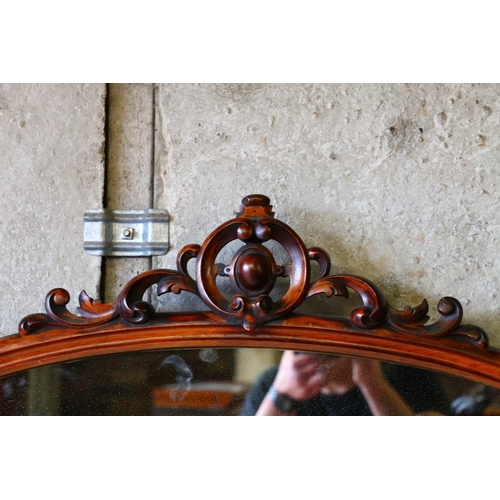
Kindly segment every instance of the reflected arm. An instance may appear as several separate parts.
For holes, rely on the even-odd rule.
[[[257,416],[270,416],[287,415],[292,416],[297,414],[298,405],[302,402],[310,399],[318,394],[322,387],[324,376],[319,369],[322,363],[322,359],[315,355],[303,354],[298,356],[292,351],[284,351],[276,377],[269,388],[256,413]]]
[[[298,413],[295,409],[288,412],[283,412],[277,409],[269,393],[269,391],[264,398],[255,416],[294,416]]]
[[[414,414],[410,407],[396,390],[386,379],[383,373],[380,362],[362,359],[353,359],[353,380],[361,391],[373,415],[380,416],[409,416]]]

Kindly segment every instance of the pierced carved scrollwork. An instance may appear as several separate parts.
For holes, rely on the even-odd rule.
[[[310,271],[306,249],[303,242],[293,230],[285,224],[275,219],[268,197],[260,195],[252,195],[244,198],[242,207],[236,218],[227,222],[218,228],[207,238],[197,259],[196,273],[199,292],[202,299],[215,313],[232,323],[242,324],[246,330],[252,330],[261,324],[283,316],[294,310],[304,299],[308,288]],[[274,240],[283,246],[291,260],[291,265],[278,265],[272,253],[263,243]],[[220,265],[215,262],[222,249],[235,240],[244,244],[235,254],[230,263]],[[289,288],[279,300],[273,300],[269,294],[275,287],[277,278],[289,278]],[[221,293],[215,279],[217,275],[229,278],[234,295],[229,300]]]
[[[155,310],[151,303],[141,300],[144,294],[152,285],[157,284],[157,292],[159,296],[170,292],[178,294],[182,291],[197,293],[195,282],[189,277],[180,272],[162,269],[154,271],[149,271],[138,276],[129,282],[117,298],[109,303],[103,303],[88,296],[85,291],[81,292],[79,299],[78,316],[72,313],[65,307],[69,303],[70,295],[66,290],[59,288],[49,292],[46,299],[46,314],[34,314],[26,317],[20,322],[19,331],[20,336],[35,333],[48,327],[57,328],[91,328],[105,324],[120,316],[131,324],[138,324],[147,323],[155,315]]]
[[[357,292],[363,301],[363,307],[357,307],[351,312],[350,317],[352,324],[361,329],[369,329],[378,325],[384,318],[387,306],[385,298],[380,291],[374,284],[367,280],[358,276],[352,275],[335,275],[318,279],[309,289],[308,297],[320,293],[324,293],[328,296],[336,295],[347,298],[349,296],[348,287]]]
[[[60,288],[49,291],[45,302],[46,314],[35,314],[25,317],[20,323],[18,333],[22,336],[37,332],[48,327],[57,328],[71,327],[76,328],[84,328],[95,327],[107,323],[120,316],[130,323],[139,324],[148,322],[155,314],[154,307],[149,302],[142,300],[144,294],[152,285],[157,284],[157,292],[158,296],[168,293],[178,294],[182,291],[198,294],[196,283],[188,274],[187,265],[190,260],[198,255],[201,247],[197,245],[188,245],[179,252],[177,259],[178,271],[160,269],[143,273],[132,279],[124,288],[118,297],[110,303],[103,303],[99,300],[90,298],[84,290],[80,294],[78,311],[80,315],[76,315],[67,310],[66,306],[69,302],[70,296],[66,290]]]
[[[69,302],[69,293],[62,289],[53,289],[46,298],[46,313],[30,315],[22,320],[19,327],[20,336],[36,333],[44,329],[69,327],[84,331],[120,318],[131,324],[145,324],[155,316],[155,308],[143,299],[145,292],[155,284],[158,295],[187,292],[198,295],[211,310],[229,323],[240,325],[247,330],[254,330],[260,325],[289,315],[305,300],[315,295],[349,297],[349,288],[358,294],[364,304],[354,308],[349,317],[350,328],[354,331],[358,330],[378,332],[387,331],[434,339],[446,338],[482,347],[488,347],[488,336],[479,328],[461,324],[463,308],[455,298],[445,297],[437,304],[441,318],[429,326],[428,305],[425,300],[418,306],[397,310],[388,305],[381,291],[367,279],[354,275],[330,275],[331,261],[326,251],[318,247],[307,249],[298,235],[286,224],[274,218],[269,198],[262,195],[250,195],[243,199],[242,206],[236,217],[221,225],[210,234],[202,245],[188,245],[179,252],[177,259],[177,270],[158,269],[141,274],[130,281],[115,300],[107,304],[92,299],[84,292],[80,293],[78,315],[72,313],[65,307]],[[284,250],[286,262],[278,262],[278,256],[269,249],[268,241],[278,243]],[[241,244],[227,263],[218,261],[232,242]],[[312,261],[319,265],[319,276],[314,282],[310,282]],[[188,273],[188,264],[192,259],[196,260],[194,279]],[[221,288],[221,281],[228,285]]]
[[[413,333],[423,337],[439,339],[446,337],[470,344],[480,347],[487,348],[489,344],[488,336],[484,330],[476,326],[470,325],[461,325],[463,310],[461,304],[457,299],[450,297],[443,297],[439,302],[437,308],[441,316],[436,322],[430,325],[425,325],[429,320],[428,312],[429,308],[427,300],[424,299],[419,306],[412,308],[408,305],[404,310],[399,311],[389,306],[387,322],[397,331],[403,333]]]

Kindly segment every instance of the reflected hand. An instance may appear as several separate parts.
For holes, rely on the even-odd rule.
[[[383,374],[381,363],[378,361],[368,359],[352,358],[352,376],[354,384],[360,388],[371,386],[385,382],[385,378]]]
[[[321,369],[324,364],[324,360],[321,356],[310,354],[297,354],[292,351],[285,351],[282,357],[276,377],[273,385],[278,392],[289,396],[298,401],[305,401],[317,395],[321,390],[325,380],[325,370]]]

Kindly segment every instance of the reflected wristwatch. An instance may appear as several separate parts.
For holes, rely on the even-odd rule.
[[[268,392],[268,393],[276,409],[283,413],[290,413],[299,409],[300,402],[296,400],[285,394],[280,394],[272,385]]]

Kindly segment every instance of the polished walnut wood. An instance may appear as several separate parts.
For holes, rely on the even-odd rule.
[[[389,305],[379,288],[367,279],[355,275],[343,274],[330,275],[330,259],[326,251],[317,247],[308,249],[298,235],[286,224],[274,218],[269,199],[262,195],[246,196],[237,216],[215,229],[202,245],[192,244],[183,248],[177,256],[177,270],[159,269],[140,274],[129,282],[115,300],[106,304],[80,293],[79,316],[68,311],[69,293],[62,289],[54,289],[46,296],[45,313],[29,315],[20,322],[18,335],[0,338],[0,376],[49,363],[96,355],[149,349],[203,347],[265,347],[334,353],[404,363],[466,377],[500,388],[500,352],[488,346],[488,336],[480,327],[462,324],[462,306],[455,298],[445,297],[438,302],[439,319],[429,326],[428,305],[425,300],[417,307],[399,310]],[[199,296],[211,311],[179,314],[158,313],[151,304],[143,300],[144,293],[154,284],[158,295],[186,292]],[[350,288],[359,296],[363,304],[355,307],[348,317],[297,314],[296,309],[311,297],[317,295],[348,297]],[[228,262],[218,262],[220,253],[236,240],[241,244]],[[289,258],[277,263],[277,257],[265,244],[272,241],[279,243]],[[319,266],[319,277],[311,281],[311,266],[314,261]],[[187,271],[190,259],[196,259],[195,276],[191,277]],[[221,289],[220,280],[226,280],[232,291],[230,297]],[[278,298],[270,296],[278,289]]]

